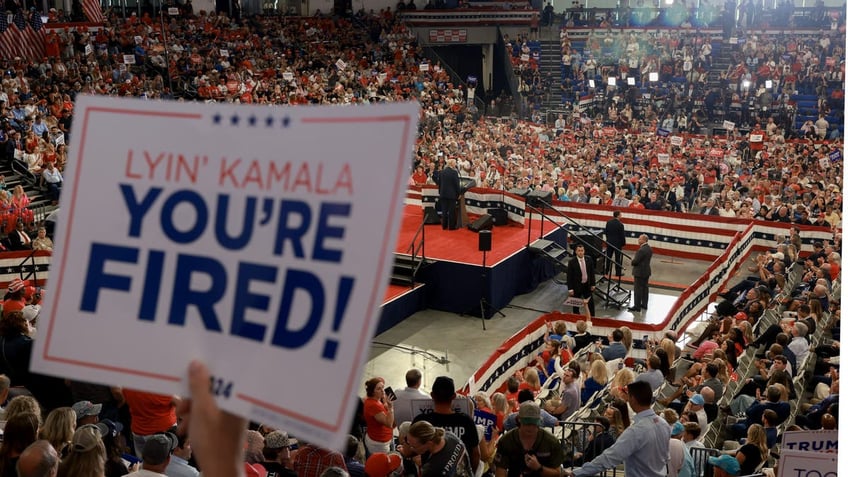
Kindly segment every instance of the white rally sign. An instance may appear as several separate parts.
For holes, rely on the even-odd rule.
[[[318,445],[340,448],[347,435],[364,364],[389,275],[417,127],[418,106],[412,102],[356,107],[284,108],[147,101],[81,96],[75,105],[74,136],[61,199],[63,218],[59,223],[47,297],[32,358],[32,371],[168,394],[184,394],[188,362],[195,358],[207,362],[213,376],[213,388],[221,408],[288,431]]]

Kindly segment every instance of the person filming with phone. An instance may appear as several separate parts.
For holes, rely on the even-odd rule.
[[[384,380],[379,377],[369,379],[365,382],[366,396],[364,403],[364,413],[366,424],[366,434],[363,442],[369,454],[381,452],[386,453],[390,452],[393,436],[393,431],[395,424],[393,402],[396,398],[393,393],[386,393]]]

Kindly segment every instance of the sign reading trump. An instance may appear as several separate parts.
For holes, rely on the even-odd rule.
[[[57,229],[55,254],[48,284],[49,293],[33,355],[33,370],[70,378],[124,386],[160,393],[184,394],[187,365],[193,358],[205,361],[213,374],[212,389],[223,409],[286,430],[301,439],[338,449],[348,432],[361,374],[389,275],[417,127],[418,107],[413,102],[373,106],[280,108],[218,104],[195,104],[81,97],[75,106],[74,139],[61,198],[62,218]]]

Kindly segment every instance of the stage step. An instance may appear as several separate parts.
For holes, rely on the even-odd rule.
[[[390,278],[390,284],[404,286],[414,287],[416,280],[416,276],[419,270],[424,266],[428,265],[430,262],[420,257],[413,257],[407,254],[398,253],[394,253],[394,261],[392,271]]]
[[[605,276],[597,280],[595,291],[594,293],[604,302],[607,307],[614,306],[612,307],[620,308],[630,302],[632,291],[619,286],[621,285],[616,281],[612,281],[607,277]]]
[[[530,250],[535,253],[539,254],[555,264],[557,268],[563,271],[566,270],[569,257],[570,257],[568,250],[564,247],[553,241],[544,239],[538,239],[529,246]]]

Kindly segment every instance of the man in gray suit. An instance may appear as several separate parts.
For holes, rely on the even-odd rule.
[[[633,296],[634,294],[634,303],[632,307],[628,308],[628,311],[637,312],[647,308],[649,293],[648,285],[651,274],[650,262],[652,257],[652,250],[648,242],[648,236],[643,234],[638,237],[639,248],[631,261],[633,269],[634,285]]]

